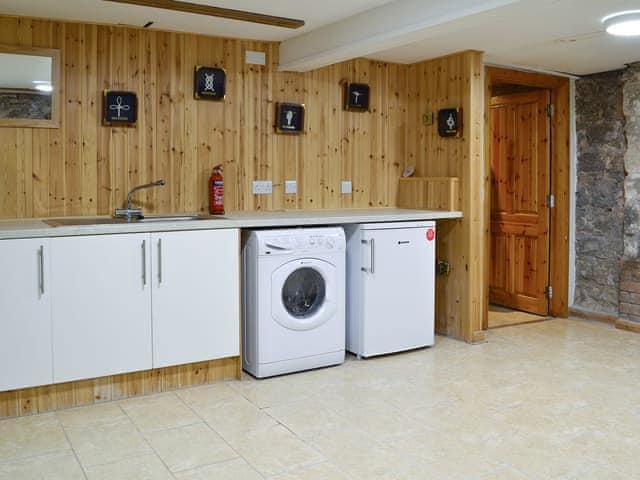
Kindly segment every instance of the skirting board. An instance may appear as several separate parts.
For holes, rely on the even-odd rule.
[[[239,379],[241,374],[241,361],[239,356],[177,366],[130,373],[72,382],[10,391],[0,392],[0,418],[16,417],[121,399],[148,394],[162,392],[190,386],[212,383],[224,380]]]
[[[618,318],[615,323],[616,328],[619,329],[628,331],[636,333],[640,333],[640,323],[635,322],[622,319]]]
[[[605,323],[611,324],[615,324],[618,319],[617,315],[591,311],[579,309],[574,307],[570,307],[569,312],[570,316],[591,320],[599,321]]]

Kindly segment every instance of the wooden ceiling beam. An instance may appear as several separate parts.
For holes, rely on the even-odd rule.
[[[172,0],[103,0],[111,2],[156,8],[189,13],[217,17],[235,20],[293,29],[299,28],[305,25],[304,20],[294,19],[251,12],[180,1]]]

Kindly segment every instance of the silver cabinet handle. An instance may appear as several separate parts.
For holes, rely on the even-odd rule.
[[[158,284],[162,283],[162,241],[160,237],[158,240]]]
[[[38,252],[39,262],[39,286],[40,294],[44,296],[45,290],[44,265],[44,247],[41,245]]]
[[[374,275],[374,266],[375,250],[374,252],[375,247],[375,243],[374,239],[370,239],[370,273]]]
[[[146,257],[146,240],[143,240],[142,243],[141,247],[142,251],[142,275],[143,287],[147,285],[147,278]]]
[[[360,267],[363,272],[367,272],[367,271],[372,274],[374,273],[374,239],[369,239],[371,240],[361,240],[362,245],[369,245],[370,247],[370,266],[368,270],[364,267]]]

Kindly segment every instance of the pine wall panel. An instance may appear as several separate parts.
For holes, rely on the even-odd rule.
[[[277,72],[277,44],[110,26],[6,17],[0,17],[0,43],[61,49],[62,59],[61,97],[62,119],[60,129],[0,128],[0,218],[26,218],[71,215],[108,214],[123,203],[128,190],[136,185],[164,177],[168,185],[136,194],[136,201],[149,213],[207,211],[207,179],[213,166],[221,162],[225,166],[226,209],[239,210],[389,206],[394,205],[397,179],[404,166],[407,67],[359,59],[304,73]],[[136,127],[108,127],[101,124],[103,89],[132,90],[138,94],[139,118]],[[193,99],[193,72],[195,65],[220,66],[227,70],[227,97],[221,102]],[[274,134],[275,103],[286,101],[306,104],[306,134],[299,136]],[[342,108],[342,84],[345,80],[371,83],[371,113],[346,112]],[[273,180],[275,192],[270,196],[253,196],[250,183],[256,179]],[[247,49],[267,52],[267,66],[245,65],[244,54]],[[284,195],[285,179],[298,180],[298,195]],[[353,180],[353,195],[340,195],[340,180]]]

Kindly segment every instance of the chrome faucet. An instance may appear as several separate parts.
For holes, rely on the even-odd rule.
[[[139,219],[143,217],[142,212],[142,208],[132,208],[132,197],[135,192],[139,190],[159,186],[164,186],[167,182],[163,179],[157,181],[135,187],[128,193],[127,198],[126,208],[122,209],[115,208],[114,217],[123,217],[130,221]]]

